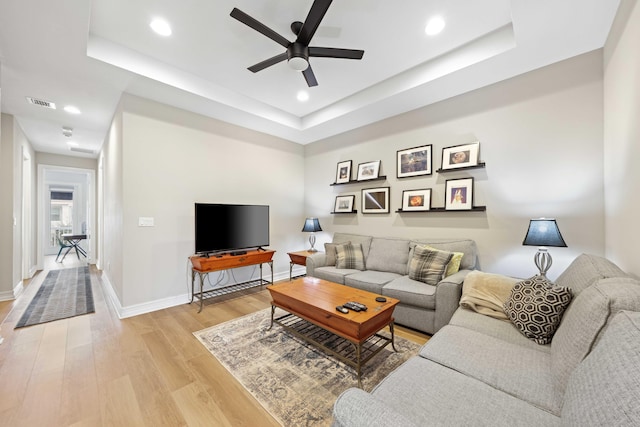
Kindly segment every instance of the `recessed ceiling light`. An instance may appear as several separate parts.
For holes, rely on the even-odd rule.
[[[77,107],[70,105],[68,105],[64,107],[64,111],[65,111],[71,114],[81,114],[81,112]]]
[[[67,141],[67,145],[71,147],[76,147],[80,145],[77,142],[73,141]]]
[[[153,30],[155,32],[160,35],[165,36],[169,36],[172,34],[172,30],[168,22],[163,19],[157,18],[156,18],[151,21],[150,26]]]
[[[297,97],[298,101],[303,102],[307,101],[309,99],[309,95],[308,92],[304,91],[300,91],[297,93]]]
[[[433,17],[429,19],[425,28],[425,33],[431,36],[439,34],[443,30],[445,26],[445,22],[443,18],[439,15]]]

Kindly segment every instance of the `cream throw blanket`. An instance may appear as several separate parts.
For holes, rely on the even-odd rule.
[[[500,319],[508,320],[508,316],[504,312],[503,307],[504,303],[510,295],[512,289],[515,283],[521,280],[501,275],[472,271],[466,276],[463,284],[462,295],[460,302],[460,306],[485,315]]]

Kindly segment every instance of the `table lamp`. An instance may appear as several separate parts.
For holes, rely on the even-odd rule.
[[[552,258],[546,247],[567,247],[558,227],[555,219],[539,218],[541,219],[531,219],[527,233],[522,245],[531,246],[538,246],[538,251],[534,257],[534,261],[539,271],[539,276],[546,277],[547,272],[552,264]]]
[[[302,231],[305,232],[311,232],[309,239],[310,244],[311,248],[307,251],[314,252],[318,251],[314,247],[316,239],[314,233],[318,231],[322,231],[318,218],[306,218]]]

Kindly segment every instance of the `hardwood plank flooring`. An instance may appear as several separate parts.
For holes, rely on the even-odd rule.
[[[253,289],[225,296],[206,302],[202,313],[197,313],[197,304],[186,304],[126,319],[119,319],[102,292],[101,273],[92,266],[91,271],[96,312],[90,314],[14,330],[16,324],[49,270],[83,265],[72,257],[66,257],[64,265],[56,264],[51,256],[47,258],[46,268],[26,283],[24,293],[16,301],[0,302],[1,335],[5,340],[0,346],[0,426],[194,426],[275,426],[279,425],[262,407],[193,336],[193,332],[269,307],[270,297],[267,290]],[[396,325],[396,334],[421,344],[427,341],[430,336]]]

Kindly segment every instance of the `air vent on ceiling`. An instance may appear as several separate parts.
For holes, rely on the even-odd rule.
[[[31,104],[43,107],[52,109],[56,109],[56,105],[52,102],[39,99],[30,97],[26,97],[27,101]]]
[[[95,154],[95,151],[93,150],[77,147],[70,146],[69,149],[71,151],[89,154]]]

